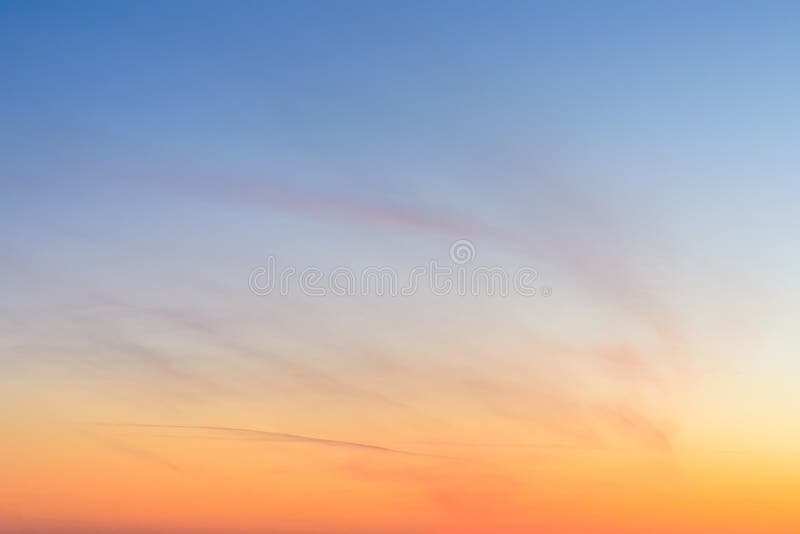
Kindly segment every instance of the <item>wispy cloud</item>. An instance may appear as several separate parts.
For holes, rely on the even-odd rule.
[[[253,440],[283,442],[293,442],[331,447],[340,447],[384,453],[414,456],[433,456],[427,454],[397,449],[366,443],[340,440],[311,436],[244,428],[204,425],[173,425],[130,423],[115,423],[95,422],[90,424],[101,427],[111,427],[165,429],[196,431],[208,431],[221,433],[244,440]],[[197,437],[187,433],[186,438]]]
[[[499,244],[526,256],[545,257],[574,278],[584,291],[611,303],[653,329],[667,349],[674,352],[682,343],[681,330],[670,307],[654,294],[628,262],[638,254],[621,230],[623,220],[617,220],[595,203],[571,190],[543,180],[549,186],[544,192],[554,205],[541,212],[523,204],[510,191],[503,203],[516,207],[514,228],[473,213],[463,213],[446,206],[423,206],[384,199],[369,198],[362,195],[313,191],[272,182],[234,184],[214,196],[242,206],[266,207],[272,210],[296,212],[304,216],[357,225],[367,224],[379,227],[423,232],[452,237],[465,237]],[[665,238],[661,236],[661,249],[665,246]]]
[[[665,452],[671,452],[673,448],[671,434],[664,424],[630,406],[623,405],[598,408],[597,414],[605,420],[611,427],[624,435],[630,436],[644,445]]]

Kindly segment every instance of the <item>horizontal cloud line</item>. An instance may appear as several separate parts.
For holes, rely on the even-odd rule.
[[[377,452],[413,456],[444,457],[396,449],[365,443],[339,440],[303,435],[244,428],[204,425],[176,425],[158,424],[124,423],[90,422],[92,426],[137,428],[199,430],[203,430],[253,436],[252,440],[286,441],[304,443],[316,444],[324,446],[353,448]]]

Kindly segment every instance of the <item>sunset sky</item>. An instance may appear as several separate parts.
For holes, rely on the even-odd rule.
[[[800,6],[775,2],[37,2],[0,1],[0,534],[797,534],[800,530],[800,104]],[[428,276],[433,263],[459,277],[490,270],[509,280],[509,293],[439,291]],[[361,283],[364,271],[394,272],[401,284],[425,270],[414,289],[393,295]],[[270,262],[288,278],[287,287],[259,291]],[[523,294],[513,276],[533,272],[533,294]],[[358,283],[355,291],[339,295],[331,286],[344,278]],[[324,296],[307,290],[315,272]]]

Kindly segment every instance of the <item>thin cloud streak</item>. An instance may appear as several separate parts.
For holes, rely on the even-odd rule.
[[[168,429],[197,430],[203,430],[250,436],[252,440],[283,441],[315,444],[324,446],[353,448],[384,453],[415,456],[440,457],[432,455],[396,449],[365,443],[339,440],[310,436],[278,432],[273,432],[254,429],[205,425],[174,425],[127,423],[113,423],[95,422],[90,424],[94,426],[107,427]]]

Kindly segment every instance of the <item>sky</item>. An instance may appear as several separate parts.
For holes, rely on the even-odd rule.
[[[800,143],[800,8],[790,2],[83,2],[1,2],[0,20],[0,533],[239,534],[790,534],[800,531],[800,445],[798,252]]]

